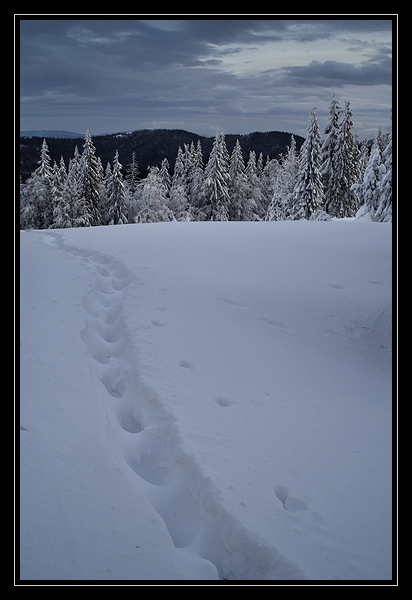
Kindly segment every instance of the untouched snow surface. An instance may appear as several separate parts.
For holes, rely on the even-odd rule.
[[[391,225],[349,220],[327,222],[211,223],[165,223],[48,231],[21,231],[21,398],[20,421],[21,455],[21,580],[208,580],[353,581],[391,580]]]

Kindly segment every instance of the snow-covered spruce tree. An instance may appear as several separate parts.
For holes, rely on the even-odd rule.
[[[110,176],[107,192],[107,197],[109,209],[109,225],[124,224],[128,223],[125,190],[121,170],[122,166],[119,161],[118,150],[116,150],[115,157],[113,163],[113,169],[111,177]]]
[[[392,135],[390,134],[388,138],[388,143],[382,154],[382,158],[384,162],[385,172],[379,184],[379,203],[375,214],[374,219],[380,222],[388,222],[392,221]]]
[[[229,186],[230,203],[229,214],[229,218],[231,221],[235,221],[252,220],[247,218],[249,199],[249,190],[243,157],[239,140],[236,140],[236,144],[232,152],[230,160],[229,175],[230,175]]]
[[[204,213],[200,210],[205,203],[205,188],[204,183],[205,179],[202,148],[199,140],[198,140],[193,163],[193,172],[190,190],[190,200],[196,216],[195,220],[204,220]]]
[[[307,137],[300,151],[299,168],[297,176],[297,182],[294,191],[294,201],[292,211],[289,215],[291,219],[295,220],[304,218],[308,220],[312,213],[322,208],[324,196],[322,180],[320,171],[322,158],[321,151],[321,138],[317,115],[316,106],[311,113],[309,124],[307,130]]]
[[[177,156],[175,162],[174,170],[171,184],[170,193],[172,193],[173,188],[183,187],[186,192],[187,188],[186,171],[184,160],[184,155],[181,147],[179,145]]]
[[[321,171],[324,193],[325,211],[332,201],[332,190],[334,186],[333,181],[334,177],[333,162],[333,157],[336,151],[337,139],[339,131],[339,116],[342,112],[334,93],[329,109],[329,117],[326,125],[324,129],[324,133],[327,137],[322,145],[322,160]]]
[[[110,220],[109,215],[108,191],[109,185],[112,175],[112,170],[110,162],[108,162],[106,168],[103,180],[100,189],[100,217],[101,225],[108,225]]]
[[[293,206],[293,192],[296,184],[299,167],[299,161],[296,149],[296,142],[293,135],[291,135],[291,143],[287,153],[279,165],[274,171],[275,178],[272,184],[273,192],[273,196],[265,217],[266,220],[282,220],[287,218]]]
[[[164,158],[161,164],[161,166],[159,174],[166,191],[166,195],[169,196],[172,183],[172,180],[169,171],[169,163],[167,159],[168,158]]]
[[[128,191],[133,197],[136,192],[139,180],[139,172],[138,163],[136,159],[136,155],[135,151],[132,151],[132,158],[131,163],[128,164],[126,171],[125,182],[128,188]]]
[[[53,223],[50,228],[68,228],[72,227],[72,210],[70,204],[70,199],[67,186],[67,174],[63,157],[61,157],[60,166],[55,163],[53,171],[53,183],[51,192],[53,205]]]
[[[227,150],[224,135],[217,132],[205,171],[205,196],[206,204],[203,209],[206,214],[208,220],[217,221],[227,221],[229,218],[229,207],[230,203],[229,188],[229,168]]]
[[[357,219],[369,215],[370,219],[374,220],[375,213],[378,206],[380,193],[380,181],[382,176],[382,172],[385,168],[382,164],[380,150],[378,145],[374,145],[372,148],[371,153],[367,167],[365,171],[362,184],[355,184],[352,186],[353,192],[357,194],[361,202],[363,202],[356,214]]]
[[[187,221],[191,221],[195,220],[193,213],[186,190],[183,186],[176,186],[172,188],[170,195],[170,199],[168,205],[173,214],[175,220],[180,222]]]
[[[359,182],[362,182],[363,180],[364,173],[366,169],[369,159],[369,153],[368,140],[366,134],[361,145],[359,159]]]
[[[71,216],[73,227],[74,223],[75,213],[82,194],[81,183],[81,157],[76,144],[73,158],[69,160],[69,166],[66,187],[69,198],[69,202],[71,210]]]
[[[368,163],[361,183],[355,184],[352,188],[354,192],[357,196],[361,205],[356,214],[357,218],[367,217],[375,221],[391,221],[392,217],[392,145],[391,136],[389,136],[387,145],[380,128],[375,137]],[[383,146],[385,148],[384,152],[380,153]]]
[[[254,214],[255,218],[252,220],[259,220],[264,217],[266,213],[265,206],[265,200],[260,179],[258,173],[256,158],[256,153],[252,150],[249,154],[249,159],[245,171],[249,190],[248,193],[248,201],[250,206],[254,206]],[[262,172],[262,166],[259,171]]]
[[[158,167],[150,167],[148,175],[146,179],[140,182],[139,187],[141,191],[139,202],[139,208],[136,220],[137,223],[149,223],[167,221],[174,221],[173,212],[167,207],[166,191],[160,176]]]
[[[276,177],[277,172],[280,166],[278,160],[274,159],[269,159],[269,156],[268,156],[260,179],[261,183],[262,192],[264,196],[265,200],[265,212],[264,219],[266,219],[266,215],[273,196],[273,184]]]
[[[21,224],[22,228],[47,229],[53,224],[53,206],[51,193],[52,187],[52,174],[51,161],[48,150],[47,141],[43,139],[40,158],[38,167],[27,181],[24,187],[24,193],[22,197],[21,212]]]
[[[331,217],[342,217],[353,216],[357,207],[356,198],[352,186],[359,180],[359,152],[352,131],[353,126],[352,115],[349,101],[346,101],[344,112],[337,139],[334,153],[332,157],[332,176],[329,181],[328,194],[328,200],[325,204],[325,209]]]
[[[193,179],[193,173],[196,155],[196,152],[193,141],[189,144],[184,144],[185,151],[183,155],[184,166],[185,172],[186,193],[188,197],[189,201],[191,201],[191,190]]]
[[[82,195],[78,203],[75,213],[75,221],[76,226],[95,226],[100,225],[100,212],[99,207],[100,203],[99,194],[101,179],[98,161],[95,155],[95,150],[89,130],[87,130],[85,137],[84,148],[81,159],[81,183]]]

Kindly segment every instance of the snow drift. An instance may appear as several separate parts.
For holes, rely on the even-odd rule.
[[[21,232],[21,566],[21,580],[282,580],[389,580],[391,576],[391,225],[352,220],[251,223],[166,223],[62,230]]]

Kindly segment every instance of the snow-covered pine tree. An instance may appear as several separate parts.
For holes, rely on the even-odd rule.
[[[260,178],[262,190],[265,200],[265,208],[266,212],[264,218],[266,221],[266,215],[273,196],[273,183],[276,178],[278,170],[280,167],[279,163],[277,159],[269,159],[269,156],[267,156],[266,164],[265,164],[261,178]]]
[[[360,208],[357,212],[356,217],[361,218],[367,216],[374,221],[386,222],[392,220],[392,135],[385,138],[382,134],[380,126],[375,137],[368,163],[361,183],[353,186],[353,190],[357,195],[361,204]],[[385,149],[381,152],[382,147]]]
[[[172,180],[169,171],[170,166],[168,161],[167,158],[164,158],[161,164],[161,166],[159,174],[166,191],[166,195],[169,196],[172,183]]]
[[[196,152],[193,141],[189,144],[184,144],[185,151],[183,155],[184,166],[185,172],[186,194],[189,200],[191,200],[190,195],[193,179],[193,174],[194,166],[195,162]]]
[[[53,204],[53,223],[50,228],[67,228],[72,227],[72,213],[67,185],[67,174],[63,157],[61,157],[60,166],[55,163],[53,171],[53,183],[51,192]]]
[[[51,160],[49,154],[48,146],[45,139],[43,139],[41,151],[41,156],[39,170],[38,172],[44,183],[45,193],[43,200],[40,204],[40,209],[42,213],[42,217],[43,223],[42,228],[45,229],[50,227],[53,222],[53,207],[51,189],[52,191],[52,175]]]
[[[252,198],[247,176],[241,148],[239,140],[237,140],[230,159],[229,176],[230,176],[229,185],[230,204],[229,211],[229,220],[234,221],[249,221],[258,220],[256,204]]]
[[[369,153],[368,140],[366,134],[361,145],[360,151],[359,162],[359,182],[362,182],[363,180],[364,173],[366,169],[369,159]]]
[[[25,184],[21,207],[21,224],[22,228],[47,229],[53,224],[53,206],[51,193],[52,187],[52,175],[51,160],[49,155],[47,142],[43,138],[39,163],[38,161],[39,166],[30,177]]]
[[[224,135],[217,132],[205,171],[205,192],[206,204],[203,209],[207,216],[208,220],[217,221],[227,221],[229,218],[229,207],[230,203],[229,190],[229,167],[227,150]]]
[[[287,218],[293,206],[293,192],[296,184],[299,167],[299,161],[296,149],[296,142],[293,135],[291,135],[291,143],[287,153],[278,167],[274,170],[275,178],[272,184],[273,192],[273,196],[265,217],[266,220],[282,220]]]
[[[100,225],[100,212],[99,207],[100,203],[99,194],[101,179],[98,161],[95,155],[95,148],[89,130],[87,130],[85,137],[84,148],[81,159],[81,181],[82,195],[78,203],[75,218],[75,222],[76,226],[95,226]]]
[[[115,157],[113,163],[113,169],[112,174],[109,180],[107,195],[109,210],[109,225],[124,224],[128,223],[125,192],[123,178],[121,171],[122,166],[119,161],[118,150],[116,150]]]
[[[190,201],[196,215],[196,220],[204,220],[204,215],[201,209],[205,202],[205,188],[204,183],[205,179],[202,148],[199,140],[198,140],[193,163],[193,173],[190,191]]]
[[[324,129],[324,133],[327,137],[322,145],[322,161],[321,170],[324,193],[325,211],[332,201],[332,191],[334,186],[333,181],[334,176],[333,163],[333,157],[335,153],[339,131],[339,116],[342,112],[334,93],[329,109],[329,117],[326,125]]]
[[[332,177],[329,181],[329,190],[328,202],[325,202],[325,210],[333,217],[345,217],[353,215],[357,205],[356,198],[352,186],[359,180],[359,152],[352,133],[353,123],[352,118],[353,114],[351,110],[349,101],[346,101],[344,112],[338,135],[334,153],[332,157]]]
[[[316,108],[315,106],[311,113],[309,124],[307,130],[307,136],[305,141],[301,148],[297,178],[297,182],[294,191],[294,202],[290,218],[295,220],[304,218],[308,220],[312,213],[322,208],[324,196],[322,180],[320,171],[322,158],[321,151],[321,139]]]
[[[179,187],[183,187],[186,192],[187,187],[186,172],[185,166],[184,155],[181,147],[179,146],[174,168],[174,174],[173,172],[172,182],[170,190],[170,194],[174,188]]]
[[[373,219],[382,222],[388,222],[392,221],[392,135],[390,134],[388,138],[388,143],[382,154],[382,158],[384,162],[385,172],[379,184],[379,203]]]
[[[71,210],[71,218],[73,223],[76,210],[82,194],[81,185],[81,157],[76,144],[73,158],[69,160],[69,166],[66,186]]]
[[[174,217],[172,211],[167,207],[166,191],[161,179],[158,167],[150,167],[148,175],[146,179],[140,182],[139,186],[141,193],[139,200],[139,210],[136,218],[136,222],[141,223],[148,223],[166,221],[173,221]]]
[[[252,220],[259,220],[264,217],[266,213],[265,204],[265,200],[260,179],[258,175],[258,166],[256,160],[256,153],[252,150],[249,154],[249,159],[245,171],[249,190],[248,195],[249,205],[254,206],[255,218]],[[260,168],[261,172],[262,168]]]
[[[367,167],[365,171],[362,184],[354,184],[352,187],[353,192],[358,194],[359,200],[362,204],[356,214],[356,218],[361,218],[367,215],[373,220],[379,203],[380,189],[380,180],[382,176],[382,170],[384,171],[385,167],[381,164],[381,156],[379,146],[374,144],[372,148],[371,153]]]
[[[381,125],[379,125],[377,134],[375,136],[374,140],[374,144],[378,146],[382,157],[382,154],[386,147],[388,143],[388,140],[386,136],[382,133],[382,130]]]
[[[168,205],[173,214],[175,220],[181,222],[185,221],[185,222],[194,220],[193,215],[192,208],[190,204],[188,196],[184,187],[182,186],[176,186],[172,188],[170,195],[170,199]]]
[[[101,225],[108,225],[110,221],[109,212],[108,191],[109,185],[112,175],[112,170],[110,162],[108,162],[106,168],[103,179],[100,189],[100,215]]]
[[[139,180],[139,172],[138,163],[136,159],[136,152],[132,150],[132,158],[131,162],[127,167],[126,171],[125,182],[128,188],[128,192],[133,196],[135,195],[137,188]]]

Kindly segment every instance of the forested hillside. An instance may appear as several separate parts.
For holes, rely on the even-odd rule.
[[[354,125],[349,100],[342,109],[334,96],[331,103],[328,120],[323,130],[323,144],[316,108],[311,111],[305,142],[298,144],[294,135],[275,132],[234,137],[217,132],[215,138],[203,138],[178,130],[168,132],[167,143],[164,133],[148,130],[146,139],[140,132],[92,138],[88,130],[84,140],[44,139],[41,145],[39,165],[25,182],[21,177],[20,224],[22,229],[32,228],[39,229],[166,221],[244,221],[318,219],[327,220],[333,217],[366,217],[378,221],[392,221],[392,136],[383,136],[379,127],[370,152],[366,137],[361,146],[353,132]],[[58,148],[66,150],[70,145],[74,154],[69,158],[62,153],[60,159],[53,159]],[[38,152],[36,139],[24,139],[31,152]],[[149,168],[143,172],[140,161],[143,153]],[[29,151],[24,151],[22,160],[29,164]],[[172,146],[179,148],[171,158]],[[255,143],[260,145],[247,151]],[[48,144],[53,145],[53,156]]]
[[[160,166],[163,159],[167,158],[169,164],[173,166],[179,146],[183,148],[185,144],[201,142],[205,160],[207,160],[212,148],[213,137],[206,137],[182,130],[159,129],[153,130],[146,129],[131,132],[97,136],[92,136],[96,152],[104,165],[112,161],[117,149],[119,153],[119,160],[124,166],[131,162],[131,154],[135,151],[141,176],[145,177],[150,166]],[[76,138],[72,136],[66,138],[58,137],[25,137],[21,136],[20,141],[20,172],[23,183],[37,167],[42,142],[45,138],[48,145],[51,161],[59,162],[62,156],[67,165],[73,155],[75,146],[82,147],[84,142],[84,136]],[[225,136],[228,151],[232,152],[238,138],[240,142],[246,161],[250,151],[262,152],[263,156],[278,159],[285,152],[290,144],[291,133],[277,131],[255,132],[243,135],[230,134]],[[296,135],[295,139],[299,150],[305,139]]]

